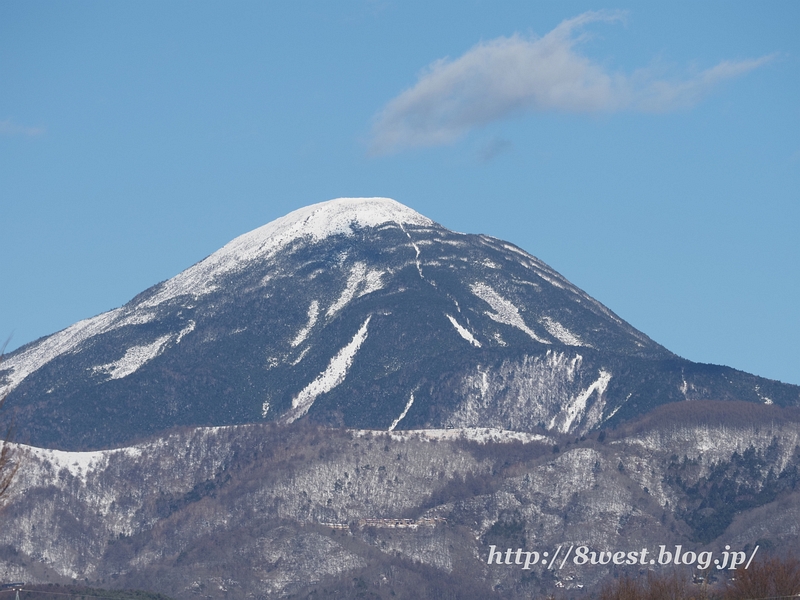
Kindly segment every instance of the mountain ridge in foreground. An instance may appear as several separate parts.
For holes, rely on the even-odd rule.
[[[662,546],[671,552],[680,545],[688,560],[702,552],[721,558],[726,551],[789,554],[800,550],[796,525],[800,518],[800,410],[742,402],[694,401],[682,412],[674,402],[618,429],[575,438],[558,435],[509,440],[499,432],[474,431],[448,436],[448,429],[383,432],[321,428],[305,420],[290,426],[277,423],[181,429],[156,439],[120,449],[86,453],[20,447],[23,464],[4,513],[7,523],[0,531],[0,577],[36,583],[82,581],[95,586],[144,589],[178,598],[266,598],[311,597],[325,589],[344,597],[357,597],[362,588],[373,590],[373,597],[439,598],[451,593],[460,598],[540,598],[559,591],[582,598],[613,576],[642,577],[676,571],[689,580],[700,573],[696,566],[585,564],[569,561],[556,570],[541,564],[525,571],[512,560],[516,549],[542,554],[574,546],[604,553],[647,549],[655,561]],[[711,568],[713,586],[721,586],[734,572]],[[511,562],[488,562],[496,548],[513,552]]]
[[[718,366],[698,364],[679,358],[625,322],[545,264],[512,244],[487,236],[454,233],[396,201],[383,198],[343,198],[302,208],[240,237],[173,278],[149,288],[122,307],[81,322],[12,352],[0,367],[0,384],[8,389],[20,432],[35,445],[71,450],[118,446],[180,426],[213,426],[275,421],[289,423],[305,417],[321,424],[377,430],[488,427],[530,433],[585,433],[633,418],[667,402],[704,399],[737,400],[793,406],[800,403],[800,388]]]

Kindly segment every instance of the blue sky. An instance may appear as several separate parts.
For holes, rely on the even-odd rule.
[[[239,235],[301,206],[341,196],[390,196],[456,231],[490,234],[513,242],[546,262],[658,342],[688,359],[725,365],[800,385],[800,241],[800,2],[693,2],[601,4],[582,2],[404,2],[354,0],[336,2],[1,2],[0,20],[0,339],[11,337],[7,350],[122,304],[147,287],[176,274]]]

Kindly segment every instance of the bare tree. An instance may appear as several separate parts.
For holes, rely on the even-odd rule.
[[[625,575],[603,587],[599,595],[599,600],[707,600],[714,597],[704,585],[694,587],[686,573],[674,571],[664,574],[648,573],[646,577],[633,578]]]
[[[772,556],[752,565],[749,569],[740,567],[736,570],[734,580],[729,583],[726,591],[725,598],[731,600],[755,598],[785,598],[794,597],[800,594],[800,561],[793,556],[783,557]]]

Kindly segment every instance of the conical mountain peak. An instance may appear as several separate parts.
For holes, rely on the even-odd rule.
[[[253,255],[272,254],[296,240],[320,241],[330,236],[339,234],[350,235],[355,228],[374,227],[387,223],[408,224],[423,226],[431,226],[435,222],[396,201],[388,198],[339,198],[298,209],[261,227],[234,239],[215,254],[235,254],[244,259]]]
[[[0,368],[0,391],[6,388],[20,428],[35,443],[70,449],[119,444],[178,425],[223,425],[271,420],[287,423],[303,418],[332,425],[385,430],[487,427],[529,433],[548,431],[578,435],[634,417],[666,402],[712,398],[800,405],[799,390],[725,368],[694,364],[676,357],[530,254],[500,239],[450,231],[404,205],[386,198],[342,198],[302,208],[237,238],[182,273],[143,292],[127,304],[28,345],[9,355]]]
[[[335,235],[351,235],[358,228],[375,227],[388,223],[396,223],[401,229],[404,225],[431,226],[436,225],[433,221],[393,199],[375,197],[371,198],[339,198],[300,208],[261,227],[239,236],[208,257],[164,284],[162,290],[148,301],[154,306],[176,296],[189,294],[202,295],[216,289],[215,281],[224,274],[240,270],[254,261],[269,259],[294,243],[318,242]]]

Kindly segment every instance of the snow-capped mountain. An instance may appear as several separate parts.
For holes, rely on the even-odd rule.
[[[391,199],[338,199],[299,210],[238,238],[174,278],[148,289],[125,305],[22,347],[0,362],[0,387],[9,391],[18,438],[34,446],[12,446],[13,461],[21,465],[4,499],[4,526],[0,534],[0,577],[12,581],[139,587],[181,598],[385,597],[412,598],[524,598],[598,590],[604,578],[622,573],[618,564],[542,564],[531,570],[491,563],[493,548],[545,552],[579,545],[604,550],[685,548],[684,556],[773,547],[787,553],[799,549],[795,522],[800,511],[800,388],[721,367],[684,361],[639,332],[536,258],[502,240],[450,231]],[[640,562],[624,573],[645,576],[650,566]]]
[[[180,274],[141,293],[124,306],[81,322],[18,349],[0,364],[0,384],[9,391],[19,434],[35,445],[71,450],[119,445],[181,425],[210,426],[274,421],[288,423],[304,418],[330,425],[386,430],[487,427],[531,433],[582,433],[626,420],[667,402],[698,399],[734,399],[778,405],[800,405],[800,389],[726,368],[692,363],[676,356],[629,325],[542,262],[512,244],[491,237],[453,232],[395,201],[382,198],[344,198],[305,207],[238,238]]]

